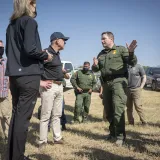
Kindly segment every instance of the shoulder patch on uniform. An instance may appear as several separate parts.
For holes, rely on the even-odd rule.
[[[126,48],[123,46],[115,46],[118,48]]]
[[[118,47],[123,47],[125,46],[117,45],[119,46],[115,46]]]
[[[128,49],[126,47],[122,46],[118,46],[116,47],[120,49],[120,51],[124,52],[128,52]]]

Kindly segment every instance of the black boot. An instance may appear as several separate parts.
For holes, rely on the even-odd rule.
[[[30,156],[25,157],[27,156],[24,156],[24,160],[32,160],[28,157]]]
[[[67,129],[65,124],[62,124],[62,131],[67,130]]]

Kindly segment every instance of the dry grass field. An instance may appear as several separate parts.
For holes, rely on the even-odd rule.
[[[102,116],[103,108],[102,103],[97,93],[93,93],[92,98],[92,102],[90,110],[90,117],[89,115],[90,122],[85,124],[70,124],[73,117],[74,103],[75,99],[74,95],[73,90],[69,90],[65,92],[65,101],[66,105],[65,108],[65,112],[67,116],[68,122],[67,127],[67,131],[63,132],[63,136],[65,141],[65,145],[54,145],[53,143],[52,132],[49,133],[48,138],[48,145],[44,149],[40,151],[38,150],[39,128],[39,121],[37,118],[37,111],[40,104],[40,99],[38,99],[36,107],[33,116],[31,120],[31,125],[29,130],[28,139],[26,147],[26,155],[30,155],[33,160],[160,160],[160,92],[156,92],[148,90],[143,90],[143,105],[148,122],[148,126],[144,127],[141,126],[137,113],[134,112],[136,123],[135,127],[126,125],[127,138],[126,145],[122,147],[116,147],[113,143],[105,141],[105,137],[108,133],[108,123],[102,121]],[[5,147],[1,137],[0,145],[1,159],[3,160]]]

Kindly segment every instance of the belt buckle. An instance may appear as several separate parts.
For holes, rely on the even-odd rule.
[[[53,84],[54,83],[58,85],[61,85],[62,83],[63,82],[53,80]]]
[[[59,81],[57,81],[59,86],[60,85],[63,83]]]

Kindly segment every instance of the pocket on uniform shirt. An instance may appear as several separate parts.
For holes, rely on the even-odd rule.
[[[101,58],[99,58],[99,63],[100,67],[103,67],[105,63],[105,57]]]
[[[116,62],[122,62],[122,58],[120,54],[114,54],[110,55],[110,58],[113,63]]]

